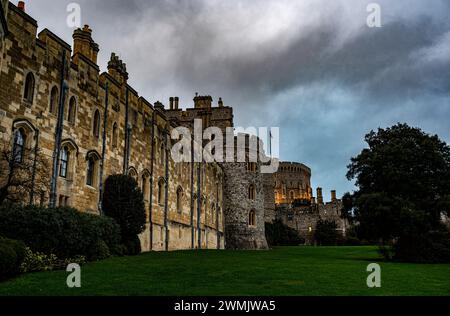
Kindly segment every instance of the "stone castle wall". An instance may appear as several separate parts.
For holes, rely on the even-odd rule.
[[[87,27],[75,31],[73,48],[47,29],[37,34],[37,22],[10,2],[8,16],[8,26],[10,33],[6,36],[0,58],[0,138],[12,144],[16,132],[20,131],[26,135],[26,146],[30,148],[37,146],[51,167],[55,150],[55,138],[59,114],[59,96],[65,91],[62,122],[62,139],[60,151],[65,148],[70,152],[67,175],[57,177],[56,204],[69,205],[86,212],[99,213],[99,206],[101,185],[108,175],[126,173],[134,177],[144,192],[147,212],[147,229],[141,236],[143,250],[165,250],[197,248],[224,248],[223,183],[223,172],[217,164],[175,164],[170,156],[170,132],[174,125],[169,119],[163,106],[159,102],[153,105],[142,97],[127,83],[128,77],[125,65],[113,54],[108,65],[108,72],[100,73],[97,63],[98,46],[92,38],[92,31]],[[34,81],[34,87],[31,99],[24,98],[26,81],[31,75]],[[50,197],[47,191],[35,196],[33,202],[37,204],[48,204]],[[87,185],[89,160],[94,161],[93,182]],[[201,208],[197,214],[197,199],[201,199]],[[180,203],[177,203],[177,191],[181,189]],[[165,203],[166,189],[168,204]],[[201,170],[198,178],[197,167]],[[57,98],[52,97],[55,90]],[[99,177],[103,169],[103,178]]]

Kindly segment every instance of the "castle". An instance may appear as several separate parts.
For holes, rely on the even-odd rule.
[[[127,174],[134,178],[143,192],[147,214],[146,230],[140,237],[143,251],[189,249],[266,249],[265,223],[284,216],[283,206],[291,205],[296,201],[302,201],[308,206],[314,205],[310,181],[311,171],[301,164],[282,164],[279,172],[273,175],[260,174],[261,163],[240,162],[232,163],[211,163],[201,162],[175,163],[169,153],[174,142],[170,137],[172,129],[182,126],[192,130],[196,119],[202,120],[204,128],[215,126],[224,131],[234,126],[233,108],[225,105],[221,98],[215,106],[212,97],[195,95],[193,107],[183,111],[178,97],[171,97],[167,107],[160,102],[150,103],[129,85],[126,64],[113,53],[107,66],[108,71],[101,73],[97,61],[99,46],[92,37],[92,31],[87,25],[73,32],[73,47],[46,28],[37,34],[38,23],[25,12],[25,5],[21,0],[17,6],[6,0],[2,0],[0,20],[0,138],[8,143],[20,157],[26,148],[34,149],[53,167],[47,172],[51,183],[49,191],[36,186],[25,199],[33,204],[56,206],[71,206],[83,211],[101,214],[101,201],[104,180],[111,174]]]

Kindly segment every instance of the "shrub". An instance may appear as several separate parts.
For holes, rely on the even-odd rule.
[[[266,238],[269,246],[296,246],[301,245],[305,243],[305,239],[300,236],[297,231],[291,228],[284,224],[281,220],[277,219],[272,223],[266,223]]]
[[[126,255],[130,255],[131,256],[140,254],[142,250],[141,248],[141,244],[140,240],[138,236],[134,236],[136,237],[131,238],[124,243],[125,253]]]
[[[132,177],[121,175],[115,175],[108,177],[105,183],[105,189],[103,197],[103,209],[105,214],[115,219],[120,226],[122,239],[122,242],[127,249],[127,254],[135,254],[140,253],[140,243],[138,244],[138,235],[145,230],[146,216],[145,205],[143,195],[136,182]]]
[[[317,243],[321,246],[332,246],[337,244],[338,239],[339,235],[337,231],[337,226],[335,222],[334,221],[320,220],[319,220],[316,227],[315,234],[315,239]]]
[[[8,239],[0,238],[0,280],[3,280],[7,278],[12,277],[20,273],[20,267],[25,258],[26,252],[26,246],[21,242],[13,240]]]
[[[393,259],[406,262],[429,263],[450,263],[450,231],[445,227],[443,227],[438,230],[429,232],[421,235],[413,234],[402,236],[392,245]]]
[[[120,229],[113,219],[80,212],[71,208],[58,208],[52,209],[30,206],[24,207],[14,206],[0,207],[0,235],[14,239],[21,240],[35,252],[43,253],[48,255],[53,254],[60,258],[73,258],[79,256],[86,256],[91,260],[103,256],[105,252],[98,247],[98,242],[103,241],[109,248],[114,249],[120,241]],[[100,249],[102,253],[97,253]]]
[[[84,264],[86,261],[86,257],[80,256],[70,259],[58,259],[54,254],[46,255],[42,253],[34,253],[27,246],[25,259],[22,264],[20,268],[22,273],[37,272],[43,271],[60,270],[64,270],[71,263],[76,263],[80,265]]]

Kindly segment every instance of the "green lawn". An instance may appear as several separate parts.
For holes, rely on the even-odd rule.
[[[195,251],[163,253],[150,253],[135,257],[114,258],[99,262],[88,264],[82,267],[82,289],[70,289],[66,287],[66,278],[68,274],[64,271],[29,274],[5,283],[0,283],[0,296],[9,295],[154,295],[197,296],[212,295],[216,296],[257,295],[279,296],[286,295],[450,295],[450,265],[429,265],[386,263],[381,261],[375,247],[326,247],[322,248],[304,247],[293,248],[277,248],[271,251],[252,252],[242,251]],[[367,274],[366,269],[371,262],[380,262],[382,269],[382,289],[368,289],[366,283]]]

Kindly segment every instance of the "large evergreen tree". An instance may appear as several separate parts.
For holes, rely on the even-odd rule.
[[[143,195],[136,182],[132,177],[121,175],[112,175],[106,180],[102,206],[105,215],[114,218],[121,228],[123,242],[126,247],[129,254],[135,254],[140,252],[140,247],[139,240],[137,236],[145,230],[146,216],[145,205]]]
[[[444,230],[441,223],[441,213],[450,213],[450,147],[436,136],[428,135],[419,129],[410,127],[405,124],[399,124],[389,128],[370,132],[365,139],[368,145],[359,155],[351,160],[347,176],[349,180],[355,179],[358,190],[351,195],[346,195],[344,211],[353,216],[358,225],[358,231],[361,238],[372,240],[379,240],[385,243],[393,241],[398,258],[405,254],[405,250],[397,247],[409,247],[407,256],[399,259],[414,260],[414,256],[421,257],[421,247],[428,248],[436,241],[431,236],[438,236],[432,232]]]

